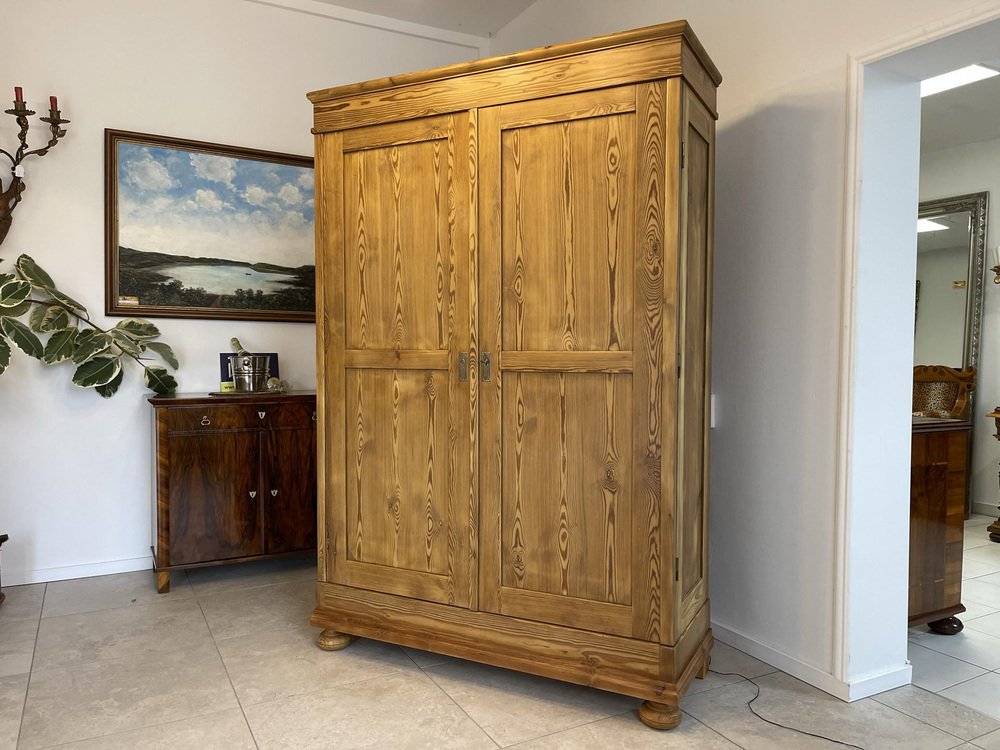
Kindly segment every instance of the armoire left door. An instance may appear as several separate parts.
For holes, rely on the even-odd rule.
[[[470,383],[458,355],[468,353],[473,326],[470,317],[470,140],[468,112],[350,130],[318,137],[317,224],[326,226],[326,245],[318,248],[327,282],[320,308],[323,312],[324,497],[328,544],[326,575],[329,582],[467,607],[472,596],[474,553],[470,520],[475,499],[470,485],[473,440]]]

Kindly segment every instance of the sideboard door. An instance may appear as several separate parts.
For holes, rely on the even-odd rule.
[[[494,363],[491,380],[480,383],[481,609],[512,616],[650,640],[658,640],[662,552],[660,533],[661,422],[659,417],[664,349],[663,286],[666,248],[663,235],[665,105],[662,84],[653,82],[487,108],[480,111],[480,345]]]
[[[459,354],[468,354],[470,341],[469,114],[459,113],[346,131],[319,138],[324,158],[318,180],[317,221],[328,227],[322,261],[329,281],[323,306],[330,324],[324,326],[323,357],[326,438],[323,442],[325,515],[329,545],[325,574],[330,582],[461,606],[470,602],[471,529],[470,464],[472,421],[469,378],[459,378]]]
[[[169,437],[169,558],[171,566],[262,554],[259,431],[234,432],[173,435]]]

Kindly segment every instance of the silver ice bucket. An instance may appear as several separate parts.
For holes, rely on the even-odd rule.
[[[235,391],[240,392],[254,392],[267,390],[267,382],[270,376],[269,369],[269,357],[265,355],[241,354],[234,354],[229,357]]]

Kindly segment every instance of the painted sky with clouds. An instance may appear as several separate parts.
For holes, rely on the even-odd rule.
[[[314,264],[314,221],[313,169],[125,142],[118,142],[119,245],[135,249],[179,255],[274,263],[293,267]]]

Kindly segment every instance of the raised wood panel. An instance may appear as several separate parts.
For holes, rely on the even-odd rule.
[[[503,586],[615,604],[631,603],[631,580],[632,468],[629,460],[632,406],[629,379],[614,375],[517,373],[506,377],[503,423],[503,556],[502,582]]]
[[[457,353],[469,350],[471,316],[469,198],[471,132],[467,114],[365,128],[343,135],[343,145],[333,157],[342,165],[344,226],[337,236],[344,261],[344,278],[330,281],[335,291],[331,306],[343,306],[345,323],[341,346],[328,348],[327,363],[343,381],[326,424],[346,437],[343,458],[329,456],[325,466],[335,484],[343,483],[344,492],[328,501],[327,526],[335,545],[327,571],[327,580],[393,593],[405,593],[463,606],[470,601],[476,562],[470,539],[469,521],[474,511],[470,494],[472,425],[469,383],[458,380]]]
[[[482,539],[488,540],[481,551],[481,608],[506,614],[627,635],[658,636],[660,571],[659,532],[660,425],[650,410],[660,400],[656,374],[662,342],[663,96],[632,86],[480,111],[481,242],[480,297],[482,349],[493,352],[499,375],[480,389]],[[638,476],[642,484],[642,510],[637,514]],[[644,389],[640,402],[633,388],[637,380]],[[631,348],[641,338],[640,360]]]
[[[268,463],[264,475],[266,480],[262,487],[265,530],[265,553],[278,553],[313,548],[316,544],[316,500],[315,487],[316,465],[316,433],[313,428],[273,430],[263,433],[262,439],[265,443],[264,454]]]
[[[169,563],[175,565],[260,554],[263,550],[261,533],[260,458],[259,432],[219,432],[199,435],[174,435],[169,437],[169,466],[168,471],[169,501]]]
[[[431,372],[378,370],[349,371],[347,377],[349,424],[347,494],[347,559],[404,569],[440,574],[448,573],[448,465],[449,461],[447,377]]]
[[[685,89],[683,104],[683,141],[686,160],[682,175],[681,228],[681,276],[683,280],[680,325],[681,376],[679,385],[678,444],[677,554],[676,613],[678,629],[684,630],[701,609],[707,597],[708,445],[708,402],[710,386],[710,341],[713,173],[714,120],[691,90]]]
[[[345,232],[348,236],[345,273],[347,324],[346,348],[356,349],[446,349],[449,343],[448,299],[451,207],[455,200],[454,159],[447,136],[433,140],[389,145],[343,154],[345,198],[344,209]]]
[[[502,130],[502,226],[504,350],[605,351],[632,349],[632,282],[635,157],[634,114],[619,114]]]

